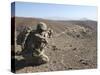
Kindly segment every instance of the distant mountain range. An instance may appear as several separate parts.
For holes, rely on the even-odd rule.
[[[62,17],[46,17],[48,18],[44,18],[42,19],[54,20],[82,20],[83,21],[92,20],[92,19],[84,18],[86,17],[77,19],[72,18]],[[95,20],[93,20],[93,21],[94,21]]]
[[[59,20],[64,21],[68,20],[66,21],[75,20],[78,21],[76,20],[87,21],[98,21],[96,20],[89,19],[84,17],[85,18],[80,18],[78,19],[65,17],[58,17],[54,16],[56,17],[46,17],[42,18],[32,17],[22,17],[25,18],[34,18],[47,20],[54,20],[59,21]],[[13,17],[13,16],[12,15],[12,17]]]

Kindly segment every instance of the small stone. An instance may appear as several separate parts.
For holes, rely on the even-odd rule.
[[[68,70],[71,70],[73,68],[68,68]]]
[[[72,47],[72,45],[68,45],[71,47]]]
[[[58,49],[56,46],[52,46],[52,48],[54,51]]]
[[[81,62],[79,63],[86,65],[88,65],[88,62],[85,60],[82,59],[78,61]]]
[[[78,48],[73,48],[73,50],[76,50]]]
[[[76,35],[77,38],[81,37],[79,36],[81,35]]]

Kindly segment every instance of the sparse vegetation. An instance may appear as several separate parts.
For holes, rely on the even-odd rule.
[[[97,22],[95,21],[59,21],[49,20],[33,18],[27,18],[17,17],[15,18],[16,32],[16,41],[15,52],[19,52],[17,50],[21,49],[21,44],[23,40],[28,28],[35,29],[37,23],[41,21],[47,23],[48,27],[54,30],[53,36],[50,42],[49,47],[48,46],[45,50],[47,51],[45,53],[49,56],[50,60],[50,62],[46,64],[37,66],[27,65],[21,66],[21,64],[25,64],[25,62],[20,62],[20,66],[19,64],[18,66],[19,62],[16,62],[16,71],[17,73],[24,72],[34,72],[41,71],[39,72],[50,71],[65,70],[79,69],[83,69],[96,68],[97,66],[97,57],[96,59],[97,54],[97,50],[96,46],[97,44],[96,39],[97,41],[96,36]],[[83,58],[85,59],[88,59],[86,60],[83,60]],[[89,60],[89,62],[87,61],[88,60]],[[29,60],[28,62],[30,62]]]

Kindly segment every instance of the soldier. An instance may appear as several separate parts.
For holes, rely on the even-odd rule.
[[[30,59],[32,60],[34,64],[41,64],[46,63],[50,60],[49,59],[44,53],[44,48],[47,46],[48,42],[48,36],[50,37],[50,35],[48,35],[48,33],[47,29],[47,25],[45,23],[41,22],[38,24],[37,23],[37,27],[36,31],[32,30],[32,31],[28,33],[24,41],[23,45],[23,49],[22,54],[25,58]]]
[[[48,37],[51,38],[52,38],[53,30],[52,31],[49,27],[48,32]]]

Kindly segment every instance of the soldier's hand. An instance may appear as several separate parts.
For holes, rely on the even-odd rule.
[[[48,41],[46,39],[42,39],[42,41],[46,44],[48,44]]]

